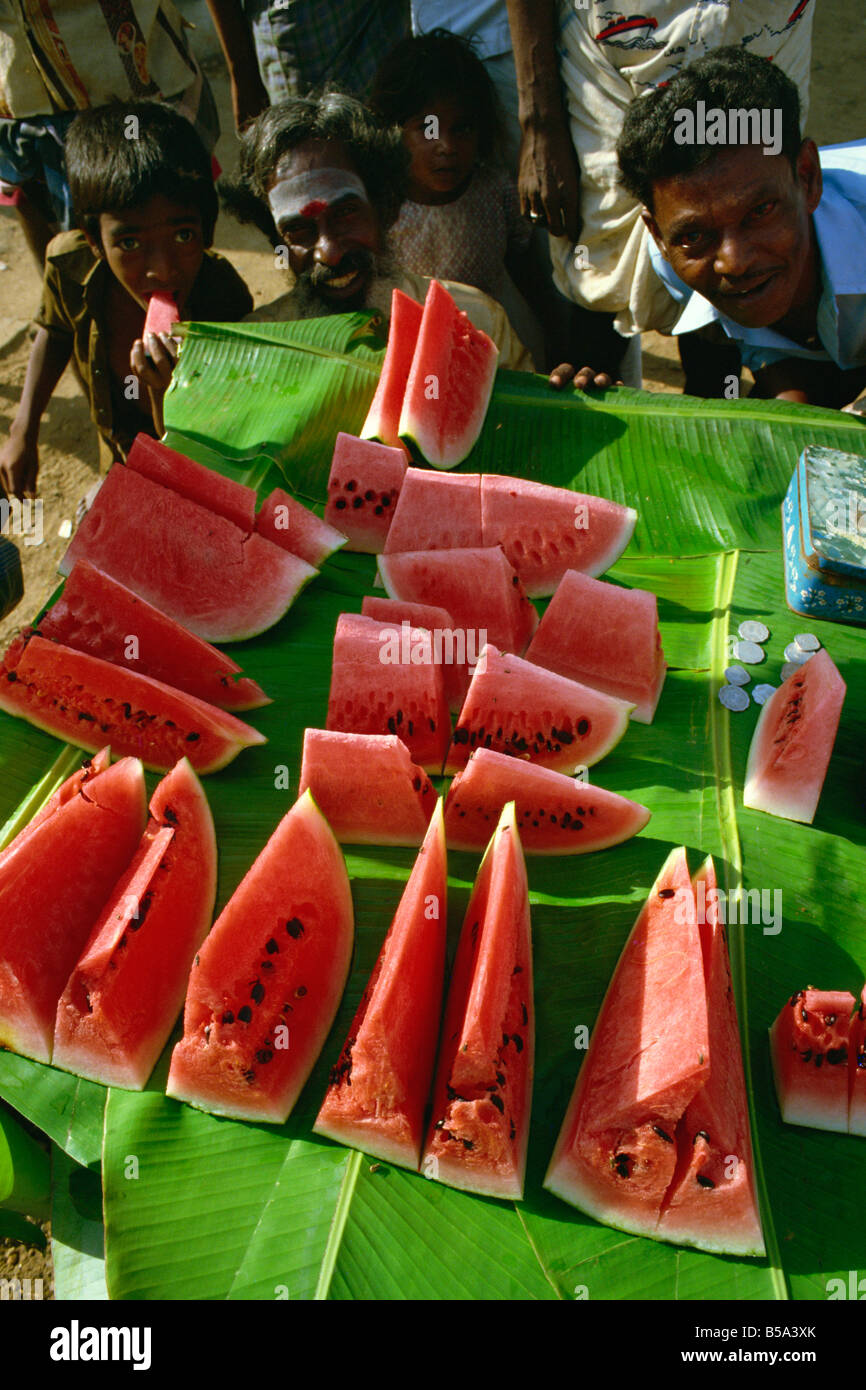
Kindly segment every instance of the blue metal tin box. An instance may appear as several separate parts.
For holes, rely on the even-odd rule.
[[[782,508],[786,599],[793,611],[824,620],[866,625],[866,457],[819,446],[806,446],[792,478]]]

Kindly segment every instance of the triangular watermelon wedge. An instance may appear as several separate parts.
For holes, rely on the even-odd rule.
[[[378,959],[352,1023],[338,1061],[331,1072],[330,1083],[313,1130],[389,1162],[417,1170],[419,1164],[425,1109],[432,1077],[439,1027],[445,963],[447,868],[442,803],[440,798]]]
[[[709,1077],[685,1112],[677,1133],[678,1165],[673,1182],[663,1202],[657,1234],[663,1239],[727,1253],[763,1255],[765,1250],[755,1189],[752,1149],[740,1039],[725,931],[718,908],[718,891],[712,858],[708,858],[694,878],[706,984],[711,1066]]]
[[[694,892],[683,847],[669,854],[624,947],[603,1001],[543,1185],[559,1197],[604,1222],[635,1234],[656,1236],[661,1206],[677,1168],[677,1125],[711,1073],[706,991]]]
[[[408,295],[396,288],[392,292],[391,314],[387,347],[376,391],[366,419],[360,432],[361,438],[377,440],[386,445],[400,448],[407,457],[409,450],[400,438],[399,429],[405,391],[423,315],[422,307]]]

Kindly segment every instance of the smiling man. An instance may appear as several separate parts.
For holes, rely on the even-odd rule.
[[[406,191],[408,160],[399,129],[384,129],[360,103],[347,95],[331,92],[317,98],[297,99],[267,109],[242,133],[239,177],[219,184],[227,208],[242,220],[255,223],[287,261],[295,283],[289,291],[249,316],[253,320],[277,321],[367,309],[389,316],[392,290],[397,287],[421,303],[430,280],[397,266],[386,252],[386,233],[395,220]],[[458,305],[498,345],[502,367],[532,369],[531,357],[514,332],[501,305],[473,287],[444,282]]]
[[[634,100],[627,112],[617,149],[623,183],[644,205],[643,218],[653,237],[652,257],[656,272],[684,307],[673,331],[723,334],[736,343],[756,380],[755,394],[835,407],[850,404],[866,387],[866,142],[818,151],[813,141],[801,138],[797,87],[775,66],[736,47],[717,50],[681,72],[666,87]]]

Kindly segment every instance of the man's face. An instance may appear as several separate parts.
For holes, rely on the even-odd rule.
[[[363,306],[376,270],[376,257],[380,250],[379,222],[346,149],[340,142],[316,141],[300,145],[279,159],[269,191],[270,206],[279,232],[289,252],[289,263],[301,287],[322,303],[323,312],[343,312]]]
[[[692,289],[704,296],[721,313],[745,327],[763,327],[775,324],[806,304],[817,282],[817,260],[810,219],[820,199],[822,186],[817,150],[812,140],[803,142],[795,171],[784,154],[766,156],[759,145],[722,149],[712,160],[691,174],[656,181],[653,186],[654,209],[643,216],[660,249],[678,276]]]
[[[135,301],[145,310],[151,296],[158,291],[173,295],[181,312],[202,264],[204,245],[200,213],[195,206],[175,203],[162,195],[156,195],[138,207],[122,211],[101,213],[99,223],[101,246],[91,241],[93,249],[104,256],[113,274]]]

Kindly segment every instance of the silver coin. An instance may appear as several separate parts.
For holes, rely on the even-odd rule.
[[[726,681],[730,684],[736,686],[745,686],[751,679],[750,674],[741,666],[731,666],[726,668],[724,673]]]
[[[720,702],[729,710],[740,711],[746,709],[750,702],[749,694],[741,686],[733,685],[723,685],[718,692]]]
[[[753,642],[762,643],[766,641],[770,635],[768,627],[762,622],[755,620],[747,620],[740,624],[738,631],[738,635],[744,639]]]
[[[796,641],[790,643],[785,647],[784,652],[785,661],[790,664],[801,665],[808,661],[814,653],[811,651],[805,651],[797,645]]]
[[[808,633],[796,635],[794,640],[801,653],[813,653],[819,650],[821,646],[819,639],[813,634]]]
[[[763,683],[755,686],[752,692],[752,697],[756,704],[763,705],[772,695],[777,687],[767,683]]]
[[[733,654],[736,659],[747,664],[758,664],[764,661],[765,653],[762,647],[755,642],[746,640],[735,642],[733,646]]]
[[[787,662],[782,666],[781,673],[781,677],[783,681],[788,679],[791,675],[798,671],[802,670],[803,660],[795,662]]]

